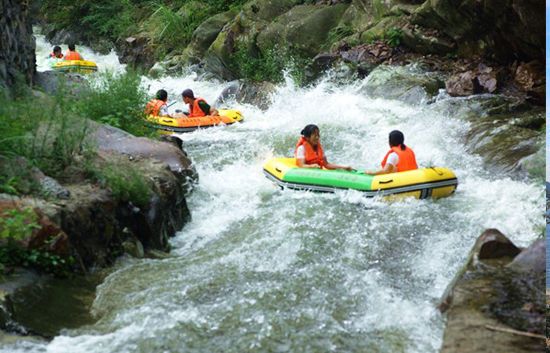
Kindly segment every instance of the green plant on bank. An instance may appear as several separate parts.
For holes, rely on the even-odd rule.
[[[87,37],[94,37],[101,36],[112,40],[116,40],[120,36],[136,28],[135,24],[138,22],[140,11],[138,11],[140,6],[147,6],[148,1],[140,1],[122,0],[118,1],[104,0],[83,0],[79,1],[65,0],[41,0],[41,12],[57,29],[61,29],[77,31]]]
[[[86,167],[86,172],[90,175],[92,179],[98,182],[104,187],[108,187],[111,191],[116,199],[125,202],[131,202],[138,206],[143,206],[147,205],[150,199],[152,192],[143,174],[134,166],[128,162],[122,163],[102,165],[100,166],[89,164]]]
[[[88,132],[87,125],[82,123],[82,119],[74,117],[78,108],[65,94],[60,93],[52,97],[38,99],[29,94],[10,98],[0,93],[0,148],[1,154],[8,158],[14,158],[18,156],[25,157],[31,164],[36,166],[48,175],[55,177],[66,167],[73,163],[78,154],[84,149],[84,138]],[[12,176],[6,178],[6,174],[1,173],[6,181]]]
[[[155,131],[146,127],[143,122],[143,108],[148,100],[148,93],[145,87],[141,86],[141,77],[137,72],[131,71],[127,71],[126,73],[120,74],[109,72],[102,73],[99,80],[88,95],[79,102],[79,109],[81,112],[81,116],[122,129],[136,136],[150,136]]]
[[[402,40],[403,33],[401,29],[398,29],[394,27],[391,27],[387,32],[385,36],[387,44],[392,47],[397,47],[401,44]]]
[[[283,82],[285,71],[291,76],[298,85],[304,83],[304,71],[306,66],[309,62],[309,59],[303,57],[295,50],[289,49],[285,46],[279,49],[272,48],[265,51],[256,50],[255,55],[251,55],[246,45],[242,44],[236,46],[235,51],[231,56],[231,69],[235,71],[240,77],[256,81],[260,81]]]
[[[70,256],[66,258],[38,249],[27,249],[23,248],[20,242],[32,235],[35,230],[39,230],[41,226],[37,224],[38,216],[32,208],[28,207],[23,209],[12,209],[5,212],[0,217],[0,271],[7,266],[18,266],[31,267],[60,276],[68,276],[70,272],[70,267],[74,263],[74,259]],[[51,237],[45,242],[47,243],[52,241]]]

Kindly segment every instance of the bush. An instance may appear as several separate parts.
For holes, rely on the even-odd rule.
[[[256,50],[256,55],[252,55],[246,45],[237,45],[231,58],[232,62],[231,68],[238,76],[256,81],[263,81],[282,82],[284,79],[284,74],[286,70],[294,80],[299,84],[304,83],[304,71],[309,59],[303,57],[296,51],[285,46],[279,49],[272,48],[263,52]]]
[[[141,76],[136,72],[128,71],[120,75],[108,72],[102,73],[100,79],[92,89],[89,95],[82,100],[79,104],[79,108],[82,116],[93,120],[119,128],[138,136],[148,136],[154,133],[154,130],[145,127],[143,119],[144,115],[143,110],[148,97],[148,92],[141,84]]]
[[[386,34],[386,42],[389,46],[393,47],[397,47],[401,44],[403,33],[401,29],[398,29],[394,27],[391,27]]]
[[[103,186],[109,188],[117,200],[124,202],[131,202],[138,206],[143,206],[147,205],[152,194],[152,192],[145,178],[140,171],[127,162],[125,163],[110,164],[98,166],[89,164],[86,168],[89,175]]]
[[[77,118],[75,114],[79,109],[62,89],[59,94],[53,97],[39,100],[29,95],[20,97],[14,99],[0,98],[0,150],[2,154],[8,157],[22,156],[38,167],[47,174],[55,177],[66,167],[74,162],[76,157],[85,149],[84,141],[88,128],[81,118]]]
[[[70,272],[70,268],[75,261],[72,257],[63,258],[59,255],[46,252],[39,249],[26,249],[18,242],[30,236],[36,230],[41,228],[37,223],[38,217],[32,208],[28,207],[23,209],[13,209],[6,212],[0,217],[0,270],[7,266],[18,266],[31,267],[60,276],[67,276]]]

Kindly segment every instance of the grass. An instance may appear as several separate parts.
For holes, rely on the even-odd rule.
[[[282,82],[286,71],[293,78],[296,83],[300,85],[304,82],[304,70],[310,59],[302,57],[295,51],[286,47],[279,49],[272,48],[263,52],[258,50],[252,55],[246,45],[237,45],[235,51],[232,55],[232,70],[241,77],[255,81],[261,81]]]

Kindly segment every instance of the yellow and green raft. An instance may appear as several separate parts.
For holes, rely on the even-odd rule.
[[[57,71],[67,72],[74,73],[91,73],[97,71],[97,66],[94,62],[85,60],[62,60],[57,62],[53,65],[53,69]]]
[[[456,189],[458,182],[454,173],[447,169],[439,167],[426,168],[374,176],[364,174],[364,171],[353,171],[299,168],[296,164],[295,158],[272,158],[264,165],[264,172],[267,178],[273,181],[282,188],[328,192],[334,192],[338,190],[353,189],[364,193],[366,197],[385,196],[414,197],[418,199],[447,197],[452,194]]]

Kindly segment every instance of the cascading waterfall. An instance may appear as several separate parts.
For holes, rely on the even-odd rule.
[[[412,105],[365,96],[361,89],[365,80],[342,86],[328,79],[311,88],[297,88],[290,80],[278,87],[267,112],[252,106],[235,103],[227,108],[241,109],[245,122],[231,126],[200,130],[181,135],[184,147],[198,170],[200,181],[188,201],[193,220],[172,239],[171,258],[160,260],[123,259],[116,270],[98,287],[92,311],[98,322],[77,329],[67,330],[48,343],[28,341],[1,348],[13,352],[250,352],[438,352],[441,343],[445,319],[434,306],[464,261],[478,235],[487,228],[497,228],[519,246],[528,246],[544,228],[544,195],[542,185],[513,179],[510,175],[495,175],[485,169],[479,156],[469,154],[462,142],[469,125],[459,118],[459,106],[468,107],[468,100],[441,96],[432,104]],[[329,161],[364,169],[376,169],[387,148],[387,134],[395,128],[405,132],[405,143],[413,148],[420,166],[438,165],[453,170],[460,181],[456,194],[441,200],[407,200],[391,203],[376,199],[366,199],[353,190],[329,194],[278,190],[262,173],[263,162],[271,156],[291,156],[301,128],[312,122],[320,126],[322,142]],[[169,90],[169,100],[178,99],[183,88],[190,88],[209,102],[214,102],[227,84],[199,80],[192,74],[155,80],[144,79],[152,94],[161,87]],[[98,62],[104,57],[86,52],[86,57]]]

